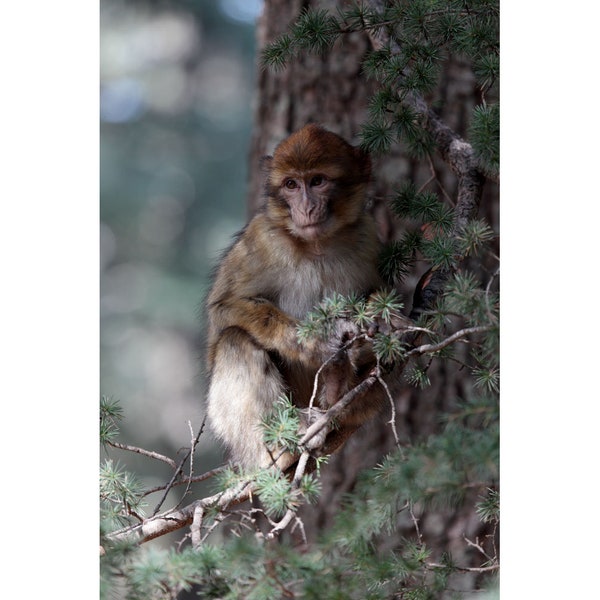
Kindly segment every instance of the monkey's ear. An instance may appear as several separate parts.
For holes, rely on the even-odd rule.
[[[273,158],[273,157],[269,155],[262,156],[259,162],[260,170],[263,175],[263,176],[267,176],[271,169]]]
[[[268,194],[269,183],[269,179],[272,168],[273,157],[269,155],[264,155],[259,161],[259,166],[260,180],[264,190],[265,194]]]

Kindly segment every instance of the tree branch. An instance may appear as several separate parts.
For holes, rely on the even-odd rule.
[[[148,489],[143,494],[143,496],[147,496],[153,493],[164,490],[170,485],[172,487],[176,487],[182,485],[187,485],[201,482],[223,471],[227,466],[223,465],[199,475],[191,477],[184,477],[171,484],[165,484]]]
[[[407,356],[420,355],[427,353],[434,353],[463,338],[470,334],[487,332],[492,330],[493,326],[475,326],[477,327],[465,328],[458,331],[436,344],[423,344],[407,352]]]
[[[423,127],[431,135],[442,158],[448,165],[457,178],[458,188],[458,197],[454,209],[454,220],[451,236],[456,239],[460,236],[469,221],[477,215],[481,198],[485,176],[478,166],[472,146],[442,121],[428,105],[422,96],[412,91],[402,96],[402,103],[420,115]],[[453,267],[449,269],[438,269],[431,273],[425,289],[419,290],[419,306],[413,306],[414,315],[431,307],[462,258],[456,254]],[[377,30],[365,29],[374,51],[388,46],[393,53],[400,53],[399,45],[390,36],[383,27]],[[385,10],[385,0],[369,0],[369,6],[381,13]],[[406,70],[399,76],[402,80],[407,75]]]
[[[192,430],[191,444],[186,454],[180,462],[175,472],[166,487],[163,496],[155,508],[153,514],[156,515],[159,511],[169,492],[182,472],[185,464],[189,457],[190,461],[190,475],[188,479],[189,481],[193,474],[193,453],[204,430],[206,419],[206,414],[196,437],[194,438]],[[186,493],[187,493],[191,482],[188,482],[188,489],[186,489]],[[190,429],[191,431],[191,423],[188,422]],[[182,499],[186,495],[184,492]]]
[[[484,573],[498,570],[500,568],[500,564],[496,564],[483,567],[461,567],[453,565],[447,565],[436,563],[426,563],[425,566],[431,569],[446,569],[451,568],[456,571],[465,572]]]
[[[204,515],[207,509],[216,508],[221,511],[251,498],[253,487],[250,482],[246,481],[223,492],[198,500],[179,510],[173,509],[160,514],[156,514],[139,524],[120,530],[109,535],[109,539],[115,540],[133,537],[140,544],[187,526],[192,525],[192,542],[199,545],[202,541],[201,530]],[[349,405],[365,395],[377,383],[384,385],[389,398],[389,392],[381,376],[379,367],[377,364],[364,380],[345,394],[332,406],[309,426],[299,443],[300,447],[306,447],[307,442],[338,418]],[[436,344],[423,344],[407,352],[406,357],[436,352],[468,335],[492,330],[491,326],[480,326],[460,330]],[[266,539],[272,539],[280,534],[293,520],[296,515],[295,510],[289,509],[280,521],[272,524],[272,530],[266,535]],[[297,490],[307,467],[310,456],[309,451],[303,451],[295,468],[292,489]],[[326,448],[328,453],[332,452],[343,440],[336,440]],[[198,480],[205,479],[222,469],[222,467],[199,476]],[[189,453],[178,466],[180,471],[188,457]],[[403,327],[397,331],[406,334],[407,329]],[[166,488],[176,484],[172,481]],[[144,451],[143,454],[155,454]]]
[[[107,441],[106,444],[110,446],[115,448],[132,452],[136,453],[152,458],[159,460],[166,463],[174,469],[178,468],[174,460],[170,459],[170,458],[153,451],[149,451],[142,448],[137,447],[125,444],[119,442]]]
[[[142,523],[131,526],[109,534],[107,538],[113,541],[128,539],[141,544],[192,524],[195,516],[201,515],[206,509],[213,508],[223,510],[249,499],[253,490],[252,484],[246,481],[215,495],[198,500],[180,509],[173,509],[146,519]]]
[[[337,403],[332,406],[310,426],[308,427],[306,432],[299,442],[300,446],[305,446],[307,442],[311,439],[340,415],[345,408],[351,403],[357,399],[365,395],[377,381],[377,374],[371,373],[368,377],[355,387],[344,395]]]

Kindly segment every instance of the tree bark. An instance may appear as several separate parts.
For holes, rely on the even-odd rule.
[[[368,99],[375,88],[375,83],[367,80],[361,70],[362,59],[372,47],[372,40],[364,33],[351,33],[338,40],[332,49],[322,56],[303,52],[279,72],[259,69],[255,102],[253,138],[251,142],[248,214],[252,215],[261,206],[263,181],[259,166],[261,157],[270,153],[281,139],[310,121],[318,122],[356,144],[361,123],[366,120]],[[322,470],[322,493],[318,505],[304,507],[301,514],[309,541],[330,524],[338,511],[342,497],[354,488],[360,471],[375,466],[394,446],[394,437],[389,423],[389,406],[379,417],[359,430]],[[370,207],[377,221],[382,241],[386,242],[401,236],[405,226],[393,218],[385,201],[404,180],[412,180],[419,187],[429,181],[434,167],[443,190],[434,181],[428,189],[447,194],[454,203],[460,200],[462,176],[445,154],[453,140],[449,138],[433,161],[433,165],[409,158],[400,144],[394,146],[390,154],[374,160],[374,181],[369,191]],[[394,397],[400,441],[413,442],[439,430],[439,415],[453,408],[458,397],[466,398],[470,384],[456,364],[437,360],[428,373],[433,384],[424,390],[418,390],[408,385],[401,386]],[[479,99],[470,67],[456,57],[447,62],[436,95],[425,99],[429,107],[434,102],[442,107],[436,116],[430,112],[430,119],[437,119],[439,141],[450,131],[465,137],[471,111]],[[427,545],[435,550],[432,559],[439,559],[436,549],[449,549],[458,564],[475,566],[479,558],[466,543],[463,536],[474,537],[481,533],[481,524],[474,512],[449,509],[425,512],[421,517],[420,528]],[[285,31],[303,8],[312,7],[334,9],[345,2],[326,0],[265,0],[264,9],[258,25],[258,51]],[[497,184],[487,182],[477,193],[483,198],[481,208],[470,206],[470,217],[478,212],[497,228],[498,194]],[[429,266],[421,262],[403,282],[402,291],[407,302],[411,298],[418,280]],[[414,524],[408,515],[398,528],[398,538],[414,533]],[[476,266],[484,273],[493,267],[484,263]],[[474,490],[473,499],[483,491]]]

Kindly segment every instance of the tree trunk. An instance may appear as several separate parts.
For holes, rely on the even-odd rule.
[[[272,152],[276,144],[290,133],[311,121],[316,121],[355,144],[361,123],[366,119],[368,99],[376,83],[367,80],[361,70],[361,61],[371,45],[366,34],[353,33],[341,38],[325,56],[303,53],[280,71],[258,69],[258,76],[253,138],[251,143],[248,211],[251,216],[262,203],[262,175],[259,168],[260,157]],[[384,409],[380,417],[360,429],[322,470],[322,492],[319,505],[304,507],[302,515],[309,541],[330,524],[339,508],[342,496],[353,489],[360,471],[375,465],[394,447],[393,432],[388,424],[390,408]],[[412,442],[436,432],[439,427],[439,415],[453,408],[457,398],[468,396],[468,383],[457,363],[436,361],[429,372],[432,385],[422,391],[405,384],[395,396],[398,434],[403,442]],[[412,160],[398,144],[389,155],[374,160],[374,181],[370,190],[371,208],[377,220],[382,241],[387,242],[403,233],[403,225],[392,218],[385,201],[404,180],[413,180],[419,188],[431,178],[431,165],[426,161]],[[466,544],[463,536],[474,538],[481,533],[481,522],[474,513],[449,509],[426,512],[420,515],[420,530],[437,559],[441,548],[451,551],[457,564],[474,565],[479,558]],[[478,98],[471,70],[457,58],[448,61],[435,96],[426,100],[442,107],[438,114],[456,133],[465,136],[470,114]],[[258,51],[285,31],[305,6],[334,9],[342,3],[328,0],[266,0],[258,26]],[[497,230],[498,189],[496,185],[487,183],[484,189],[481,212]],[[457,178],[439,156],[432,163],[448,197],[456,200]],[[406,305],[410,303],[416,283],[428,266],[419,262],[413,273],[405,279],[402,291]],[[414,535],[414,524],[408,516],[398,529],[398,536]],[[442,192],[435,183],[428,186],[433,191]],[[472,586],[476,586],[476,576],[472,577]],[[476,490],[473,499],[483,491]]]

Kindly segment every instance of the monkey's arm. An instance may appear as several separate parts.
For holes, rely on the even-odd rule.
[[[269,351],[277,351],[282,357],[292,361],[298,361],[310,364],[314,363],[319,358],[314,356],[315,350],[315,344],[299,344],[297,337],[297,320],[285,313],[268,300],[260,296],[234,297],[221,297],[208,306],[213,315],[214,323],[221,331],[229,327],[237,327],[247,332],[255,341],[259,345]]]
[[[286,272],[291,270],[288,250],[266,226],[264,221],[259,218],[251,222],[245,233],[231,249],[222,262],[207,304],[210,325],[209,336],[209,347],[215,343],[223,331],[230,327],[235,327],[244,331],[261,347],[268,351],[276,351],[283,359],[293,362],[298,361],[314,367],[323,356],[318,351],[318,342],[299,343],[297,336],[297,319],[277,306],[276,302],[286,284]]]

